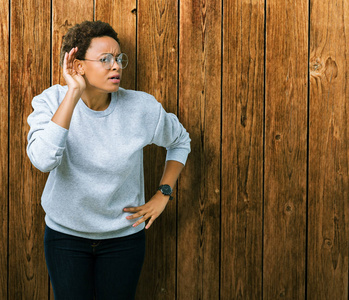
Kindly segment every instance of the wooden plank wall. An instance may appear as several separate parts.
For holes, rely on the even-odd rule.
[[[45,264],[43,248],[44,214],[40,205],[40,197],[47,175],[42,174],[31,165],[25,151],[28,128],[26,120],[31,111],[31,99],[50,85],[64,82],[58,62],[58,58],[62,37],[69,27],[86,19],[108,21],[119,33],[122,48],[130,58],[129,67],[124,71],[123,87],[145,91],[154,95],[169,112],[176,113],[191,135],[192,151],[177,186],[175,199],[147,233],[146,259],[137,293],[137,300],[164,299],[348,299],[349,209],[349,106],[348,58],[349,2],[345,0],[193,0],[156,0],[86,0],[5,0],[0,3],[1,34],[0,47],[0,226],[0,299],[53,299]],[[146,196],[150,198],[161,177],[165,155],[165,150],[152,146],[145,149]]]
[[[265,156],[264,163],[265,167],[264,180],[264,245],[263,266],[264,278],[263,293],[266,299],[284,298],[291,299],[305,299],[306,230],[307,140],[307,129],[308,47],[308,2],[304,0],[299,1],[288,0],[284,1],[267,1],[266,32],[265,97]]]

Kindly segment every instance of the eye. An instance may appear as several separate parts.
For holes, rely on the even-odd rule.
[[[107,55],[103,57],[99,60],[103,63],[108,63],[112,60],[111,59],[110,55]]]
[[[124,61],[125,59],[125,54],[123,53],[119,54],[117,57],[117,61],[120,62]]]

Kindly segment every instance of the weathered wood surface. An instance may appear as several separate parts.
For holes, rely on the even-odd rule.
[[[190,132],[192,151],[195,155],[190,155],[179,184],[178,212],[177,299],[218,299],[219,295],[220,227],[220,158],[221,110],[221,23],[217,22],[222,14],[221,1],[214,0],[204,1],[187,1],[180,1],[179,38],[179,116],[185,128]]]
[[[50,34],[50,2],[42,0],[34,1],[25,1],[19,0],[11,3],[11,23],[10,84],[9,159],[9,238],[8,299],[46,299],[48,295],[48,279],[44,257],[43,236],[44,231],[43,212],[40,205],[40,199],[46,176],[33,167],[26,154],[26,141],[29,129],[27,118],[32,111],[31,104],[32,98],[50,85]]]
[[[265,139],[264,182],[264,242],[263,265],[263,299],[305,299],[306,237],[307,157],[307,101],[308,59],[308,1],[304,0],[295,2],[291,0],[282,1],[272,0],[266,2],[266,57],[265,100]]]
[[[263,132],[264,76],[264,1],[240,2],[227,0],[223,4],[223,64],[222,107],[223,111],[222,144],[222,209],[221,222],[222,226],[221,239],[221,299],[262,299],[262,279],[263,211]]]
[[[8,260],[8,186],[9,182],[8,181],[8,142],[9,134],[8,130],[9,128],[8,124],[9,120],[8,117],[9,105],[8,101],[9,91],[9,74],[8,70],[9,66],[8,62],[9,52],[9,7],[8,2],[2,1],[0,4],[0,33],[2,38],[0,40],[0,122],[0,273],[2,274],[0,277],[0,299],[7,299],[7,282]]]
[[[152,94],[163,106],[168,112],[177,113],[177,63],[178,39],[177,35],[178,9],[176,1],[151,1],[139,0],[138,5],[137,65],[137,89]],[[163,213],[154,223],[147,233],[147,243],[145,263],[143,268],[136,298],[141,300],[152,299],[175,299],[176,285],[176,203],[181,200],[175,196],[175,200],[169,203]],[[162,175],[165,161],[165,151],[161,148],[153,146],[145,148],[144,159],[146,197],[147,201],[154,195]]]
[[[1,34],[0,49],[1,58],[0,163],[0,299],[53,299],[46,270],[43,245],[44,215],[40,205],[41,194],[47,177],[32,166],[25,152],[28,131],[27,118],[31,111],[31,99],[52,84],[65,84],[58,63],[62,37],[69,27],[86,19],[110,22],[119,34],[122,50],[128,54],[131,63],[123,73],[122,87],[141,90],[154,95],[168,111],[177,114],[192,137],[192,151],[180,179],[175,199],[147,232],[147,254],[137,293],[137,299],[333,299],[348,299],[349,204],[348,153],[348,50],[349,2],[344,0],[332,1],[250,0],[162,1],[50,0],[13,0],[0,3]],[[151,146],[144,150],[146,194],[147,200],[153,195],[161,177],[165,159],[165,149]]]
[[[348,1],[343,0],[334,2],[330,1],[325,5],[317,1],[311,1],[310,46],[310,65],[309,156],[309,198],[308,205],[309,213],[308,230],[309,234],[308,251],[308,299],[348,299],[348,254],[349,244],[348,240],[349,232],[349,186],[348,175],[349,133],[348,128],[349,120],[348,101],[349,97],[348,84],[348,49],[349,39],[346,33],[349,29],[349,5]]]

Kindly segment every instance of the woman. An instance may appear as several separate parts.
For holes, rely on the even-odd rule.
[[[147,93],[119,88],[123,69],[127,64],[127,56],[121,53],[120,44],[116,33],[109,24],[98,21],[94,22],[86,21],[71,28],[64,38],[61,53],[61,63],[66,86],[54,85],[33,99],[32,104],[34,110],[28,118],[29,127],[27,153],[34,166],[43,172],[50,172],[42,197],[42,205],[46,214],[45,245],[45,257],[56,300],[65,299],[133,299],[144,258],[145,242],[144,226],[147,230],[165,208],[171,197],[172,190],[185,163],[190,149],[190,137],[175,115],[165,112],[160,103]],[[152,143],[167,148],[165,169],[158,190],[148,202],[144,201],[143,147]]]

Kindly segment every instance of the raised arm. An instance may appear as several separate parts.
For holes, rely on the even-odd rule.
[[[80,97],[86,86],[84,78],[74,70],[74,66],[75,54],[78,48],[73,48],[70,52],[65,54],[63,69],[63,74],[65,79],[68,84],[68,90],[60,86],[54,86],[46,90],[40,95],[34,97],[32,104],[34,111],[28,116],[28,123],[30,127],[28,138],[27,154],[34,166],[43,172],[48,172],[54,169],[61,163],[68,133],[70,123],[74,109]]]
[[[78,49],[73,47],[70,52],[65,54],[63,65],[63,76],[68,86],[68,91],[62,102],[53,116],[51,121],[66,129],[69,129],[70,124],[74,109],[86,87],[86,83],[84,77],[75,70],[74,65],[75,56]]]

